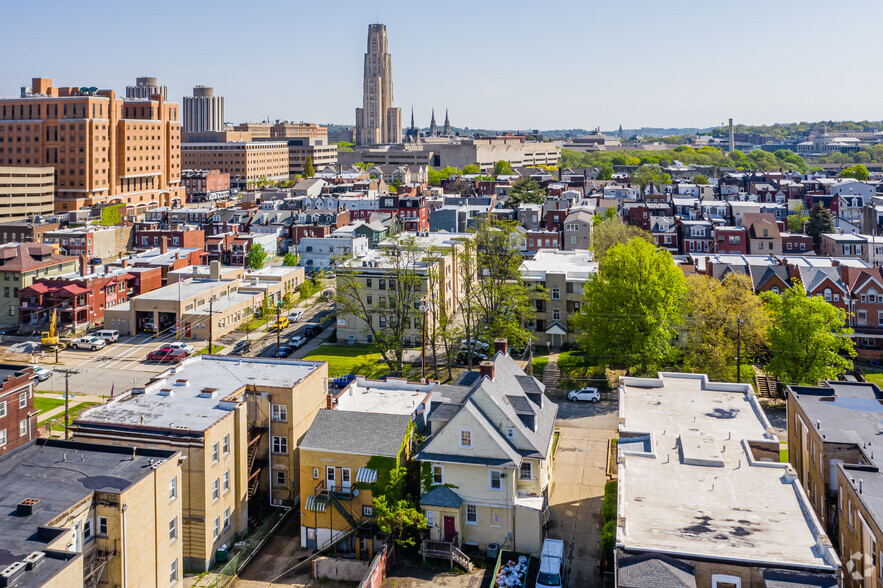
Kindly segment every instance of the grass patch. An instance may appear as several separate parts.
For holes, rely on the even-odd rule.
[[[275,321],[275,315],[274,315],[263,318],[252,318],[251,320],[243,322],[237,329],[239,331],[246,332],[252,332],[269,322],[271,317]]]
[[[781,445],[785,445],[781,443],[779,453],[780,462],[783,463],[789,463],[789,460],[788,449],[785,449],[781,448]]]
[[[554,431],[553,439],[552,454],[554,457],[556,450],[560,435],[560,432],[556,431],[555,433]]]
[[[56,398],[34,397],[34,409],[38,411],[41,414],[64,404],[64,400]]]
[[[200,350],[196,351],[193,355],[210,354],[210,353],[214,354],[218,353],[225,348],[225,346],[219,345],[213,345],[211,351],[209,350],[208,346]]]
[[[544,370],[549,361],[548,357],[544,357],[540,358],[534,357],[532,364],[532,373],[535,378],[541,379],[543,375]]]
[[[92,402],[85,402],[74,406],[69,409],[68,418],[69,422],[71,423],[85,410],[100,403]],[[64,427],[55,422],[51,422],[51,430],[60,432],[64,430]],[[60,422],[64,422],[64,414],[62,413],[56,417],[52,417]],[[45,420],[38,424],[42,425],[47,421]]]
[[[363,375],[367,377],[376,378],[385,376],[389,370],[387,365],[382,359],[380,353],[370,346],[364,345],[344,345],[322,344],[305,356],[304,359],[315,361],[327,361],[329,365],[329,377],[337,377],[349,374]]]
[[[877,384],[879,386],[883,387],[883,373],[864,373],[865,380],[871,383]]]

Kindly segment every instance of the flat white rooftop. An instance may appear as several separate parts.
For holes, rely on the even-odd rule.
[[[359,376],[345,388],[337,398],[337,410],[406,415],[415,414],[420,406],[426,402],[436,383],[431,381],[425,384],[411,383],[404,380],[392,378],[385,381],[373,380]]]
[[[749,562],[753,565],[791,566],[834,571],[840,563],[809,503],[792,467],[777,461],[778,441],[749,384],[709,383],[705,375],[661,373],[659,379],[623,378],[620,390],[619,497],[617,545],[627,550],[660,552],[678,556]],[[747,442],[768,448],[770,459],[758,460]],[[626,440],[631,433],[646,435],[630,442]]]
[[[567,281],[587,281],[591,274],[597,273],[599,263],[594,261],[593,252],[586,250],[565,251],[549,249],[539,249],[533,259],[525,260],[520,267],[522,277],[527,280],[544,280],[547,273],[566,274]]]

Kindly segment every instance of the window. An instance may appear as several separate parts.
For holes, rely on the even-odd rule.
[[[444,467],[441,465],[432,465],[432,483],[439,485],[444,484]]]
[[[556,321],[560,320],[560,309],[553,309],[552,315],[553,320],[557,320]]]
[[[285,470],[279,470],[275,472],[275,485],[280,486],[286,486],[287,482],[287,478]]]
[[[857,313],[857,321],[859,325],[867,325],[867,311],[865,310],[858,310]]]
[[[434,511],[426,511],[425,514],[428,528],[431,528],[435,526],[434,523]]]
[[[506,437],[509,439],[514,439],[514,428],[510,427],[507,427],[505,431]]]
[[[171,562],[169,569],[169,575],[170,585],[176,584],[178,580],[178,563],[177,558]]]
[[[503,473],[499,470],[490,470],[489,475],[490,480],[489,483],[489,488],[492,490],[502,490],[502,483]]]
[[[771,290],[773,293],[778,295],[780,292],[779,288],[775,286],[771,288]]]
[[[20,436],[22,437],[27,436],[28,432],[28,420],[23,418],[20,422]]]
[[[220,535],[220,517],[216,517],[213,522],[213,535],[214,539],[218,539]]]
[[[827,303],[832,301],[832,292],[830,288],[826,288],[824,291],[824,299]]]
[[[93,524],[92,519],[85,519],[83,527],[83,532],[84,540],[87,541],[91,540],[93,536]]]
[[[169,522],[168,527],[169,541],[171,542],[177,539],[177,517],[173,517]]]
[[[531,462],[527,461],[523,461],[520,470],[519,475],[519,479],[528,481],[533,479],[532,472],[532,466]]]
[[[272,417],[273,421],[278,422],[287,422],[287,406],[276,404],[272,404]]]
[[[226,470],[223,475],[223,489],[225,493],[229,491],[230,489],[230,470]]]
[[[168,495],[170,501],[174,500],[177,496],[177,477],[175,476],[169,480],[168,489]]]
[[[223,451],[224,455],[225,455],[229,454],[230,450],[230,435],[228,434],[224,436],[222,446]]]
[[[374,510],[373,506],[365,505],[363,505],[362,510],[363,517],[364,516],[374,516]]]
[[[466,430],[460,429],[460,448],[472,448],[471,430]]]
[[[313,468],[313,479],[318,479],[319,477],[319,469],[317,468]]]
[[[557,287],[553,287],[551,290],[551,299],[554,300],[559,300],[560,298],[560,289]]]
[[[466,504],[466,524],[477,525],[477,506],[472,504]]]
[[[215,479],[212,484],[212,497],[213,501],[217,501],[220,496],[220,479]]]
[[[212,462],[216,464],[219,460],[219,445],[220,444],[216,443],[212,445]]]
[[[712,574],[712,588],[741,588],[741,580],[739,577],[720,574]]]
[[[384,279],[379,279],[379,289],[382,290],[386,290],[386,280]]]
[[[876,303],[877,301],[877,295],[876,290],[872,289],[868,292],[868,302],[871,303]]]
[[[6,401],[2,401],[1,403],[0,401],[0,418],[7,417]]]
[[[229,507],[225,509],[224,514],[224,527],[223,527],[225,531],[229,529],[231,524],[231,511],[230,507]]]
[[[27,392],[21,392],[19,396],[19,408],[25,408],[27,405]]]
[[[7,442],[7,431],[4,427],[4,429],[0,429],[0,447],[6,446]]]
[[[277,436],[273,436],[273,454],[287,454],[288,450],[287,437]]]

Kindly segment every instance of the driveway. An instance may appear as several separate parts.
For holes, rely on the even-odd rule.
[[[559,418],[556,423],[559,433],[559,438],[555,456],[553,489],[550,498],[550,518],[547,528],[547,536],[564,540],[570,568],[569,587],[606,586],[599,575],[601,520],[601,506],[605,483],[609,480],[606,474],[608,444],[610,439],[617,437],[618,406],[615,402],[603,401],[597,404],[571,403],[563,399],[560,403]]]

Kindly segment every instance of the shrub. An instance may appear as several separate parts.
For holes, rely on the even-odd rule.
[[[615,496],[617,492],[617,481],[610,481],[605,484],[604,491],[605,498],[611,494]]]
[[[605,525],[609,522],[614,522],[617,516],[616,507],[616,494],[613,495],[605,496],[602,505],[602,519]]]
[[[601,535],[601,547],[602,559],[608,563],[608,566],[613,560],[613,554],[616,538],[616,521],[609,521],[603,527]]]

